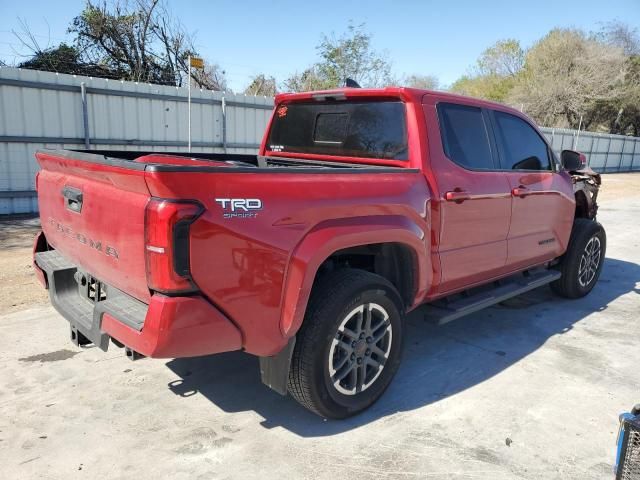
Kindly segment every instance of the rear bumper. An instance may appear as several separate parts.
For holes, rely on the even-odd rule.
[[[38,277],[44,276],[44,282],[49,290],[51,302],[58,312],[70,322],[72,339],[77,342],[80,334],[106,352],[112,338],[144,356],[160,358],[172,358],[204,355],[242,349],[242,336],[235,325],[202,296],[171,297],[154,293],[148,305],[109,285],[100,285],[106,292],[106,299],[96,298],[94,288],[92,301],[90,292],[91,278],[56,250],[35,252],[34,263]]]

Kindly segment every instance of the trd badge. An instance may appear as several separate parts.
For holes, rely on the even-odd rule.
[[[257,212],[262,209],[262,202],[260,199],[252,198],[216,198],[215,201],[220,204],[223,210],[223,218],[229,219],[234,218],[253,218],[257,217]]]

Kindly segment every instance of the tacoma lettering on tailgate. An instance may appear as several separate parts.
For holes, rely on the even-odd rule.
[[[117,250],[113,247],[105,244],[104,247],[102,241],[93,239],[80,232],[76,232],[70,227],[61,223],[53,218],[49,218],[49,223],[59,232],[70,238],[77,240],[80,244],[86,245],[108,256],[118,259],[119,257]]]

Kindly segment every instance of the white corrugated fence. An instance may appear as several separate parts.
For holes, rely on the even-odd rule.
[[[187,88],[134,83],[6,67],[0,67],[0,214],[37,212],[34,181],[38,166],[34,156],[36,150],[46,148],[171,151],[187,151],[188,137]],[[192,152],[256,153],[273,106],[273,98],[248,96],[192,89]],[[640,170],[640,138],[561,129],[542,128],[556,154],[563,149],[576,149],[586,154],[591,167],[600,172],[610,172]]]
[[[0,67],[0,214],[24,213],[37,211],[34,180],[38,167],[34,154],[36,150],[46,148],[172,151],[187,151],[188,139],[188,109],[186,88],[135,83],[5,67]],[[196,89],[192,89],[192,152],[256,153],[273,107],[273,98],[238,95]]]
[[[600,173],[640,171],[640,138],[635,137],[556,128],[548,128],[540,128],[550,143],[555,153],[559,156],[562,150],[569,149],[580,151],[586,155],[591,168]]]

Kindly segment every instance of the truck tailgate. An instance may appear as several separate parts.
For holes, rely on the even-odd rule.
[[[110,164],[100,157],[100,162],[92,161],[93,155],[77,154],[62,157],[59,151],[54,153],[38,152],[36,156],[41,167],[37,180],[37,186],[42,228],[50,245],[83,270],[97,279],[126,292],[147,304],[151,295],[147,287],[144,248],[145,234],[144,229],[145,207],[150,197],[144,178],[144,165],[127,162],[127,169],[115,161]]]

